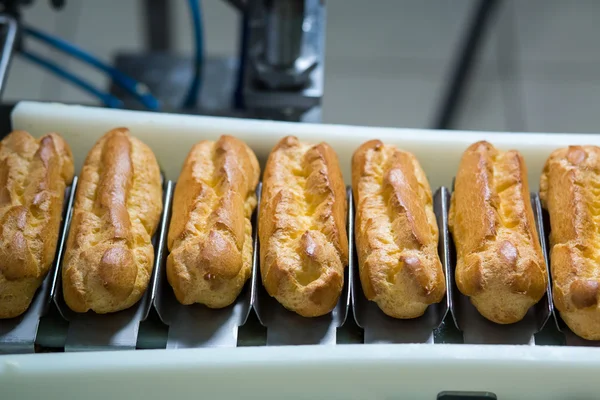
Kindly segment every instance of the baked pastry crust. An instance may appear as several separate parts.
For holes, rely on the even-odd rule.
[[[329,313],[335,306],[343,288],[344,270],[348,263],[348,240],[346,230],[347,204],[345,187],[337,156],[331,147],[325,143],[314,145],[300,142],[296,137],[288,136],[279,141],[270,154],[265,169],[259,217],[259,232],[262,281],[268,293],[279,301],[284,307],[306,317],[314,317]]]
[[[50,269],[55,256],[63,210],[65,189],[73,180],[74,169],[72,153],[67,143],[57,133],[50,133],[36,140],[26,131],[14,131],[0,142],[0,319],[17,317],[27,310],[37,290]]]
[[[377,303],[383,312],[391,317],[407,319],[422,316],[429,305],[441,301],[445,293],[445,281],[443,268],[438,255],[438,229],[433,207],[431,190],[424,172],[414,155],[373,139],[361,145],[353,155],[352,168],[352,181],[356,207],[355,232],[361,283],[366,298]]]
[[[600,146],[571,146],[553,151],[544,167],[540,184],[540,196],[543,206],[548,210],[551,222],[550,253],[554,305],[565,322],[574,333],[588,340],[600,340],[600,312],[598,299],[600,286],[600,243],[598,235],[600,228]]]
[[[484,317],[499,324],[515,323],[523,319],[529,308],[538,302],[547,290],[547,273],[532,209],[525,161],[519,152],[513,150],[506,152],[499,151],[489,143],[482,141],[471,145],[463,155],[455,181],[449,217],[449,225],[457,249],[456,282],[459,290],[470,299],[473,304]]]
[[[116,128],[103,136],[91,150],[85,161],[78,183],[73,213],[62,269],[63,289],[65,302],[73,311],[82,313],[91,310],[100,314],[114,312],[129,308],[141,298],[147,287],[153,270],[154,250],[151,241],[157,227],[162,209],[162,189],[160,171],[156,158],[150,148],[138,139],[131,136],[127,128]]]
[[[167,261],[167,277],[174,290],[176,298],[183,304],[200,303],[212,308],[226,307],[234,302],[251,274],[253,249],[251,217],[257,204],[256,189],[260,176],[260,168],[255,154],[245,143],[231,136],[222,136],[217,142],[201,141],[192,148],[186,159],[175,190],[172,215],[168,238],[169,255]]]

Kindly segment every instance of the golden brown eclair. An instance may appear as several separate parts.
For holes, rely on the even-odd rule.
[[[74,173],[73,158],[69,146],[58,134],[50,133],[37,140],[25,131],[14,131],[0,142],[0,319],[17,317],[27,310],[36,292],[50,268],[55,256],[63,209],[65,189],[72,182]]]
[[[168,247],[171,252],[167,260],[167,277],[174,290],[177,300],[183,304],[200,303],[212,308],[221,308],[232,304],[238,296],[251,273],[253,245],[251,217],[257,203],[255,191],[260,177],[260,168],[255,154],[245,143],[231,136],[222,136],[217,142],[201,141],[192,148],[186,159],[175,190],[173,205],[173,212],[168,235]]]
[[[62,267],[63,291],[66,304],[75,312],[85,312],[92,310],[97,313],[109,313],[129,308],[141,298],[148,285],[153,268],[154,251],[151,239],[157,227],[162,209],[162,192],[160,170],[156,159],[150,148],[138,139],[131,136],[126,128],[118,128],[108,132],[93,147],[85,160],[78,183],[72,219]]]
[[[457,250],[456,281],[459,290],[470,299],[473,304],[484,317],[496,323],[505,324],[514,323],[522,320],[529,308],[539,301],[547,289],[547,272],[534,220],[530,197],[525,161],[519,152],[513,150],[506,152],[499,151],[488,142],[479,142],[470,146],[463,154],[456,177],[449,217],[449,224]]]
[[[543,205],[549,212],[551,223],[550,254],[554,304],[564,321],[575,334],[590,340],[600,340],[600,312],[598,299],[600,291],[600,242],[598,235],[600,228],[600,148],[595,146],[570,146],[553,151],[546,163],[540,181],[540,196]]]
[[[402,151],[391,145],[384,145],[380,140],[372,140],[361,145],[354,154],[352,162],[352,182],[356,207],[355,234],[359,264],[360,277],[365,297],[377,303],[383,312],[391,317],[407,319],[422,316],[429,305],[441,301],[445,293],[445,277],[438,253],[438,228],[433,209],[431,190],[425,174],[417,160],[411,153]]]
[[[348,240],[346,230],[347,204],[345,187],[337,156],[331,147],[325,143],[314,145],[300,142],[296,137],[288,136],[279,141],[270,154],[265,169],[259,217],[259,230],[261,269],[263,283],[268,293],[279,301],[284,307],[306,317],[320,316],[329,313],[335,306],[343,288],[344,270],[348,263]]]

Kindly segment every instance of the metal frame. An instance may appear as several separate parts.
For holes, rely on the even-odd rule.
[[[1,97],[5,87],[9,69],[12,58],[17,42],[18,24],[16,18],[8,14],[0,14],[0,26],[3,31],[2,48],[0,55],[0,95]]]
[[[502,2],[501,0],[478,0],[459,50],[451,68],[450,77],[444,90],[433,125],[432,129],[452,129],[455,125],[457,116],[460,110],[478,55],[494,17]]]

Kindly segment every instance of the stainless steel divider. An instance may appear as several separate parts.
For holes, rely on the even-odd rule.
[[[546,270],[548,278],[547,289],[545,295],[536,306],[536,316],[537,330],[538,332],[542,330],[548,322],[554,312],[554,308],[552,298],[552,294],[551,275],[549,258],[546,250],[547,246],[545,232],[543,213],[543,211],[538,193],[531,193],[531,200],[532,206],[534,213],[535,223],[543,254],[546,265]]]
[[[354,313],[357,325],[364,329],[364,343],[434,343],[434,332],[443,322],[450,308],[451,295],[449,290],[439,304],[430,305],[424,315],[418,318],[407,320],[396,319],[388,316],[381,311],[377,304],[366,299],[361,285],[357,252],[353,249],[352,254],[354,273],[354,277],[352,293]],[[433,201],[439,232],[438,252],[443,266],[448,288],[448,257],[447,218],[448,191],[443,187],[436,191]]]
[[[238,328],[245,323],[251,310],[251,285],[252,277],[247,283],[235,303],[230,306],[220,309],[211,309],[201,304],[183,305],[178,302],[166,277],[167,238],[172,208],[172,196],[175,185],[172,181],[168,183],[169,198],[168,212],[163,222],[164,229],[161,233],[160,243],[164,246],[161,262],[158,266],[158,288],[157,295],[154,300],[154,305],[162,321],[169,327],[167,345],[167,349],[205,347],[237,347]],[[253,217],[253,235],[254,247],[256,248],[257,235],[256,212]]]
[[[343,325],[347,317],[351,302],[351,282],[353,278],[352,268],[346,268],[343,289],[337,305],[331,313],[320,317],[312,318],[306,318],[286,309],[267,293],[262,284],[259,261],[259,244],[257,240],[257,246],[255,250],[255,257],[252,304],[261,324],[267,328],[267,337],[266,342],[267,346],[285,345],[318,344],[335,345],[337,341],[337,329]],[[352,212],[348,212],[348,223],[349,241],[353,230]],[[350,211],[352,206],[352,192],[349,187],[346,192]]]
[[[51,296],[57,277],[59,263],[64,235],[67,225],[68,212],[73,202],[77,178],[75,178],[71,186],[66,187],[63,208],[62,219],[60,227],[55,258],[49,271],[35,295],[31,304],[25,313],[18,317],[4,320],[0,320],[0,354],[5,353],[15,354],[18,353],[31,353],[35,352],[35,344],[37,336],[40,319],[47,314],[51,305]]]
[[[72,216],[74,204],[71,202],[65,228],[61,241],[60,256],[52,298],[60,314],[69,324],[65,345],[65,351],[129,350],[136,348],[140,323],[148,317],[152,302],[156,293],[157,265],[161,262],[158,252],[161,246],[159,240],[160,233],[163,229],[163,217],[152,240],[155,252],[154,269],[146,292],[138,303],[128,309],[114,313],[101,315],[90,311],[86,313],[75,313],[68,307],[64,301],[62,286],[61,265]],[[163,178],[163,202],[167,203],[168,199],[167,187]],[[163,207],[163,216],[166,211]]]
[[[456,255],[453,240],[450,244],[451,250],[450,275],[452,283],[452,293],[453,299],[452,310],[458,329],[463,332],[464,344],[535,344],[535,335],[543,329],[553,311],[551,296],[551,287],[549,283],[545,295],[535,306],[530,309],[523,319],[515,324],[501,325],[492,322],[483,317],[471,303],[468,297],[463,295],[456,287],[455,281]],[[545,247],[544,227],[540,202],[537,194],[531,194],[530,200],[533,208],[536,226],[542,247]],[[448,210],[450,198],[448,196]]]

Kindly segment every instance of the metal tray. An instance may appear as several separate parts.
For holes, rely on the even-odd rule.
[[[362,332],[350,317],[338,332],[337,346],[265,346],[267,333],[258,331],[265,339],[248,346],[240,344],[240,336],[257,334],[248,329],[257,319],[252,311],[247,322],[239,329],[238,348],[215,347],[177,351],[164,350],[167,333],[163,344],[155,343],[160,350],[29,355],[5,355],[0,357],[0,385],[2,392],[20,398],[39,397],[42,392],[46,399],[63,398],[67,391],[70,396],[102,399],[143,397],[150,393],[156,397],[187,397],[196,395],[200,386],[205,398],[239,398],[239,388],[265,400],[285,397],[358,399],[375,397],[390,398],[431,399],[448,390],[494,393],[500,399],[521,398],[525,392],[530,399],[595,398],[600,388],[594,373],[600,365],[600,349],[591,347],[564,346],[564,337],[553,323],[546,323],[530,345],[478,345],[465,343],[464,335],[457,331],[450,312],[439,328],[434,331],[434,344],[339,344],[340,332],[347,328],[355,328],[360,331],[354,343],[363,343]],[[28,102],[21,102],[12,113],[12,128],[27,130],[35,136],[43,135],[49,129],[60,132],[72,146],[78,170],[90,146],[105,132],[115,126],[126,126],[153,149],[168,178],[175,181],[181,167],[181,161],[194,143],[201,139],[215,140],[222,134],[233,135],[245,141],[256,153],[263,165],[271,148],[282,136],[293,135],[310,142],[327,141],[337,152],[347,184],[351,175],[350,162],[353,151],[366,140],[376,138],[414,153],[423,166],[432,187],[450,186],[464,149],[474,142],[485,138],[504,151],[516,147],[527,160],[531,190],[535,191],[544,162],[555,148],[576,144],[600,144],[600,135],[522,134],[422,130],[301,124],[137,112]],[[165,328],[152,311],[144,324]],[[144,335],[157,334],[162,329],[140,329],[138,344]],[[454,298],[448,285],[449,302]],[[539,339],[549,332],[546,342]],[[440,239],[446,233],[440,227]],[[228,384],[234,376],[236,385]],[[52,311],[44,319],[51,319]]]
[[[451,296],[448,291],[440,303],[431,305],[422,317],[409,320],[394,319],[384,314],[375,303],[367,300],[361,286],[357,253],[354,247],[354,238],[351,242],[352,261],[351,266],[354,272],[352,291],[352,301],[355,319],[358,326],[364,330],[364,343],[434,343],[434,333],[443,323],[451,307]],[[449,253],[447,227],[447,208],[449,196],[446,188],[442,187],[435,192],[433,200],[439,233],[438,251],[446,279],[446,286],[449,287],[449,278],[448,265]],[[351,221],[355,220],[353,214]]]
[[[140,323],[148,317],[152,302],[156,294],[157,282],[157,267],[160,263],[161,259],[159,252],[159,233],[162,229],[163,217],[152,240],[155,252],[155,257],[153,271],[149,283],[148,288],[140,300],[133,306],[125,310],[114,313],[101,315],[91,311],[84,313],[75,313],[65,304],[62,287],[61,264],[63,257],[71,221],[77,184],[77,179],[75,179],[72,186],[72,194],[69,204],[69,210],[60,244],[58,256],[59,263],[57,267],[56,277],[51,293],[52,299],[60,314],[69,324],[64,349],[66,351],[128,350],[135,349],[138,341]],[[163,204],[167,200],[168,194],[163,184]],[[165,206],[161,215],[165,214]]]
[[[314,318],[306,318],[286,309],[267,293],[262,283],[259,262],[259,256],[260,246],[257,239],[255,245],[254,272],[252,282],[253,295],[252,304],[260,322],[267,330],[266,346],[312,344],[331,345],[337,343],[337,329],[341,327],[346,320],[351,303],[350,296],[350,283],[353,279],[351,268],[345,268],[344,286],[337,304],[333,311],[326,315]],[[348,212],[347,226],[350,239],[353,225],[352,212]],[[349,208],[352,208],[352,191],[348,187],[347,194]]]
[[[157,265],[157,277],[158,291],[153,303],[163,323],[169,327],[166,349],[202,347],[237,347],[238,335],[238,328],[245,323],[251,310],[251,297],[250,278],[235,303],[228,307],[221,309],[211,309],[201,304],[183,305],[178,302],[167,279],[166,272],[166,258],[168,254],[167,243],[175,184],[169,181],[167,188],[166,205],[164,218],[160,235],[161,261]],[[256,249],[256,211],[253,217],[253,234],[254,246]]]
[[[540,301],[530,309],[522,320],[514,324],[502,325],[494,323],[483,317],[471,303],[468,297],[463,295],[457,288],[455,279],[456,253],[451,234],[449,234],[450,264],[450,291],[453,298],[451,311],[458,329],[463,332],[464,344],[535,344],[535,335],[542,330],[553,313],[551,287],[549,282],[546,293]],[[538,195],[531,193],[531,203],[534,213],[534,217],[542,249],[545,249],[545,239],[541,207]],[[450,206],[450,197],[448,195],[446,212]],[[548,263],[545,251],[543,251],[547,267]]]
[[[584,339],[574,334],[562,319],[558,310],[554,308],[552,318],[559,332],[562,334],[564,343],[569,346],[600,347],[600,341],[592,341]],[[545,251],[549,268],[551,260],[550,258],[551,252],[550,235],[551,227],[549,215],[546,209],[542,209],[542,217],[544,224],[544,229],[543,234],[545,241]],[[552,282],[550,274],[550,280],[549,284],[552,288]]]
[[[76,177],[71,186],[66,188],[64,200],[62,218],[59,231],[58,240],[55,258],[49,270],[40,287],[37,291],[30,306],[25,313],[18,317],[10,319],[0,320],[0,354],[5,353],[33,353],[35,350],[35,345],[41,318],[48,314],[51,304],[51,293],[56,281],[59,261],[61,256],[62,244],[64,236],[63,232],[67,229],[67,222],[68,210],[70,210],[76,185]]]

